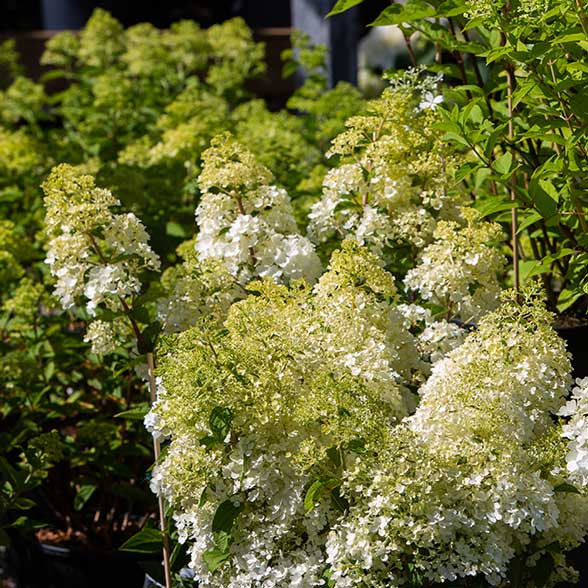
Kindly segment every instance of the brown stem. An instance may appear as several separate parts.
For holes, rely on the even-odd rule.
[[[417,67],[417,59],[412,46],[410,39],[410,35],[403,28],[402,30],[403,36],[407,50],[411,63],[413,67]]]
[[[163,547],[162,551],[163,559],[165,583],[165,588],[171,588],[170,548],[169,541],[163,496],[159,493],[158,498],[158,504],[160,527],[163,537]],[[155,368],[154,356],[152,352],[147,352],[147,361],[149,385],[151,404],[155,403],[156,397]],[[155,459],[156,466],[160,460],[161,448],[159,440],[153,437],[153,444]]]

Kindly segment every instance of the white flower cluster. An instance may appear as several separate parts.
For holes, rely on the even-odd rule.
[[[318,463],[328,467],[326,451],[332,446],[343,447],[360,436],[367,450],[376,450],[382,434],[414,407],[405,385],[421,366],[413,339],[396,309],[378,298],[393,298],[396,293],[393,277],[379,266],[376,257],[350,240],[332,257],[330,269],[313,288],[300,282],[288,288],[267,281],[251,286],[259,293],[233,305],[222,330],[207,336],[201,325],[174,337],[174,348],[159,360],[160,383],[157,402],[146,419],[147,428],[158,437],[171,436],[169,451],[153,473],[152,486],[173,505],[181,539],[190,544],[191,564],[202,587],[320,586],[324,583],[325,559],[324,548],[328,530],[340,514],[325,501],[309,511],[304,499]],[[230,549],[223,555],[228,561],[217,569],[212,558],[223,546],[215,524],[215,512],[229,501],[240,506],[231,531]],[[214,435],[215,406],[231,412],[231,425]]]
[[[432,376],[420,390],[421,402],[415,413],[391,432],[389,444],[376,461],[357,461],[344,480],[344,492],[352,504],[350,511],[331,531],[327,545],[328,561],[332,568],[331,578],[337,588],[356,586],[395,586],[416,582],[450,582],[469,576],[483,576],[493,586],[505,581],[512,558],[536,537],[552,542],[556,529],[574,527],[574,517],[555,491],[560,478],[549,479],[534,458],[532,448],[550,437],[555,429],[552,417],[562,402],[569,383],[569,362],[563,341],[550,329],[548,314],[514,306],[514,310],[501,310],[486,317],[479,330],[434,367]],[[569,531],[577,542],[588,530],[588,520],[583,516],[584,527]],[[552,469],[557,468],[557,453],[546,456]],[[577,507],[587,508],[588,496],[577,497]],[[577,415],[576,406],[569,406],[569,412]]]
[[[126,298],[140,292],[139,272],[144,269],[159,270],[159,259],[148,244],[149,236],[139,219],[133,214],[115,214],[110,209],[120,203],[108,190],[96,187],[92,176],[79,173],[73,166],[63,164],[54,168],[44,184],[47,232],[50,237],[46,261],[50,267],[52,275],[56,278],[55,295],[59,298],[64,309],[72,307],[77,297],[84,296],[87,300],[86,310],[93,316],[100,303],[118,311]],[[98,341],[98,332],[104,330],[98,325],[92,335],[92,341]]]
[[[568,471],[572,480],[579,485],[584,487],[588,486],[588,378],[575,380],[577,385],[572,389],[572,397],[559,412],[559,416],[572,417],[563,427],[562,436],[568,440],[568,452],[566,458]]]
[[[450,317],[459,317],[465,322],[476,321],[485,313],[497,306],[500,290],[498,276],[504,268],[505,260],[498,250],[490,245],[491,241],[498,240],[501,236],[501,228],[496,224],[476,220],[475,211],[468,209],[462,209],[467,225],[463,227],[455,221],[439,221],[434,233],[434,241],[421,251],[419,264],[407,272],[404,283],[413,290],[418,290],[423,299],[442,306]]]
[[[255,162],[253,156],[242,147],[228,134],[217,136],[202,157],[204,164],[199,180],[203,194],[196,212],[196,218],[199,229],[195,246],[201,260],[215,259],[223,262],[232,276],[243,286],[256,277],[268,277],[279,283],[304,278],[312,284],[322,272],[322,266],[311,242],[299,234],[288,195],[285,190],[272,185],[270,172]]]
[[[386,88],[381,98],[368,104],[368,115],[351,118],[347,124],[348,129],[335,139],[327,156],[338,155],[341,159],[341,164],[324,177],[322,198],[312,206],[309,216],[308,235],[314,242],[321,243],[334,236],[339,238],[352,237],[361,244],[366,244],[381,257],[387,250],[408,244],[419,249],[430,242],[439,211],[443,208],[443,215],[450,215],[455,203],[455,196],[450,193],[453,157],[432,128],[436,118],[435,107],[440,101],[437,95],[438,78],[420,78],[417,70]]]
[[[440,319],[434,319],[430,310],[416,304],[399,304],[398,309],[404,319],[406,328],[417,331],[417,348],[425,360],[433,364],[442,359],[451,351],[461,345],[465,339],[467,331],[455,323]]]

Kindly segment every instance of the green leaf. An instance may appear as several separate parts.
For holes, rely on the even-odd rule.
[[[553,39],[553,43],[565,43],[570,42],[577,43],[575,42],[586,40],[586,34],[580,32],[578,33],[571,33],[560,36]]]
[[[130,538],[119,548],[121,551],[125,551],[148,554],[155,554],[161,551],[163,543],[163,533],[157,529],[151,528],[144,528]]]
[[[443,137],[445,141],[449,141],[470,148],[470,146],[466,138],[454,132],[448,132]]]
[[[14,508],[21,510],[28,510],[36,506],[36,504],[33,500],[23,497],[19,497],[13,504]]]
[[[183,227],[178,223],[173,221],[169,221],[166,225],[166,234],[170,236],[185,239],[189,236],[188,235]]]
[[[560,293],[558,298],[557,307],[558,312],[562,313],[572,306],[578,299],[584,296],[584,293],[581,291],[564,288]]]
[[[230,556],[229,551],[225,552],[217,548],[213,548],[206,551],[202,554],[203,559],[206,565],[210,572],[216,571]]]
[[[570,493],[581,494],[581,493],[576,487],[571,484],[565,482],[558,485],[554,488],[555,492]]]
[[[113,416],[116,418],[124,418],[130,420],[143,420],[145,416],[149,411],[149,406],[147,403],[143,403],[143,404],[122,412],[118,413]]]
[[[86,484],[81,486],[76,495],[74,499],[74,509],[79,512],[84,506],[96,490],[97,486],[96,484]]]
[[[212,529],[213,533],[225,533],[230,534],[235,520],[242,511],[244,507],[243,501],[233,497],[224,501],[218,506],[212,521]]]
[[[306,511],[312,510],[322,497],[329,493],[341,484],[341,480],[337,478],[329,478],[327,479],[318,479],[313,482],[306,493],[304,501],[304,507]]]
[[[512,154],[510,152],[506,152],[497,158],[494,163],[494,167],[496,171],[502,175],[506,174],[510,171],[512,166],[513,160]]]
[[[547,186],[550,182],[543,180],[539,181],[534,178],[531,181],[529,187],[529,194],[537,211],[541,214],[543,218],[548,219],[554,216],[557,212],[557,203],[543,187],[543,185]]]
[[[448,18],[460,15],[464,13],[468,10],[467,4],[462,0],[447,0],[438,7],[436,16]]]
[[[214,439],[220,443],[224,442],[224,440],[229,432],[233,416],[231,409],[227,407],[215,407],[211,412],[209,420],[209,425]]]
[[[381,26],[396,25],[434,16],[436,12],[435,8],[422,0],[407,0],[406,4],[402,5],[397,4],[393,4],[382,11],[380,14],[369,26]]]
[[[326,16],[326,18],[339,14],[346,11],[355,6],[360,4],[365,0],[338,0],[331,10]]]
[[[476,207],[482,218],[489,216],[498,212],[502,212],[513,208],[517,208],[517,203],[512,201],[503,201],[491,199],[481,205]]]
[[[517,230],[517,234],[521,233],[533,224],[541,220],[542,216],[536,211],[532,211],[524,217],[519,217],[519,220]]]

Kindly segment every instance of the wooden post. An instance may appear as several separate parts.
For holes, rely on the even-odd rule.
[[[163,535],[163,558],[165,585],[166,588],[171,588],[170,552],[169,539],[167,532],[167,527],[165,513],[165,509],[163,497],[159,494],[158,501],[160,525],[160,529]],[[155,367],[153,352],[147,352],[147,363],[151,405],[155,402],[156,398]],[[159,461],[161,450],[159,440],[153,437],[154,454],[156,465]]]

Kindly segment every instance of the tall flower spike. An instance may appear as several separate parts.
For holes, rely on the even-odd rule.
[[[159,270],[159,259],[148,244],[149,237],[139,219],[133,214],[115,214],[110,209],[120,203],[109,190],[97,187],[92,176],[82,174],[72,166],[63,164],[54,168],[44,184],[46,215],[46,228],[49,239],[46,261],[57,280],[55,291],[65,309],[73,306],[77,298],[83,295],[87,300],[87,311],[94,316],[98,305],[105,304],[108,308],[118,310],[124,307],[126,298],[137,294],[141,288],[139,274],[143,269]]]
[[[200,229],[195,246],[201,260],[216,259],[222,262],[230,273],[243,285],[256,277],[268,277],[279,283],[302,278],[310,282],[315,282],[322,270],[320,261],[311,242],[299,233],[289,198],[285,190],[271,184],[273,177],[270,171],[256,161],[252,153],[238,143],[229,132],[213,138],[209,149],[202,154],[203,168],[198,182],[203,194],[196,212],[196,219]]]

